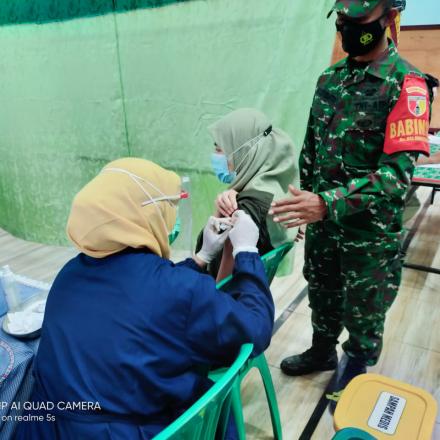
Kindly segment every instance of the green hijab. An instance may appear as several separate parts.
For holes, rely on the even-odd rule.
[[[288,190],[288,184],[294,184],[298,174],[294,152],[293,142],[285,132],[273,127],[269,119],[261,112],[255,109],[247,108],[242,108],[228,114],[215,123],[207,127],[215,143],[221,147],[232,164],[237,175],[229,188],[239,192],[251,189],[270,193],[274,195],[274,201],[291,196]],[[266,220],[272,245],[277,247],[286,242],[293,240],[296,235],[296,228],[287,230],[283,227],[273,222],[272,217],[268,215]]]

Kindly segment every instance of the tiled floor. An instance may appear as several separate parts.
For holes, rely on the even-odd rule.
[[[430,391],[440,403],[440,275],[431,274],[405,269],[399,296],[389,313],[386,326],[384,350],[380,361],[371,371],[386,375],[424,388]],[[280,361],[287,355],[304,351],[311,343],[310,313],[305,297],[291,313],[287,308],[307,284],[300,273],[303,259],[302,244],[297,245],[294,272],[291,276],[276,279],[272,285],[276,306],[276,319],[283,315],[283,323],[275,335],[266,354],[270,366],[278,397],[285,440],[299,439],[331,376],[329,372],[294,378],[284,376],[279,369]],[[9,264],[15,272],[43,281],[50,282],[64,263],[77,252],[70,248],[46,246],[17,239],[0,229],[0,265]],[[408,261],[440,268],[440,196],[438,195],[435,204],[429,208],[408,252]],[[245,405],[246,426],[249,439],[271,439],[271,426],[263,389],[257,374],[253,372],[245,380],[242,392]],[[329,412],[325,410],[311,439],[318,440],[329,440],[334,434],[332,419]],[[433,439],[440,440],[440,415],[437,422]],[[428,196],[428,189],[419,189],[423,202]]]

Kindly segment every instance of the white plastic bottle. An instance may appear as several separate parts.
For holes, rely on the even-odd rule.
[[[8,305],[9,312],[14,312],[18,307],[20,303],[20,299],[19,294],[18,287],[13,273],[8,265],[3,267],[2,272],[1,280],[2,284],[6,297],[6,301]]]
[[[178,216],[180,220],[180,233],[173,244],[173,248],[183,252],[180,256],[182,258],[191,257],[193,249],[192,246],[192,217],[191,194],[191,184],[190,177],[184,175],[181,180],[182,182],[182,189],[189,194],[188,198],[180,200],[178,208]]]

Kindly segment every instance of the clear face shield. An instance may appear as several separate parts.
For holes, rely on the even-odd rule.
[[[234,164],[234,168],[237,174],[239,173],[246,160],[253,150],[258,146],[260,142],[263,138],[263,134],[260,134],[242,145],[226,157],[228,161],[229,160]],[[235,165],[234,157],[238,155],[238,153],[242,152],[246,147],[248,150],[241,158],[239,162]],[[253,144],[251,143],[256,142]]]
[[[264,132],[245,142],[234,151],[228,155],[217,153],[213,153],[212,157],[213,169],[220,181],[224,183],[232,183],[240,172],[241,169],[249,156],[272,131],[272,126],[270,126]],[[248,148],[248,150],[241,158],[236,165],[234,158],[246,148]],[[234,164],[234,171],[229,171],[228,163]],[[227,176],[227,180],[221,177],[219,176]],[[214,164],[218,165],[215,168]]]

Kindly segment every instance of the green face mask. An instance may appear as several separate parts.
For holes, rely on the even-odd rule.
[[[175,241],[179,234],[181,229],[181,224],[179,216],[178,218],[177,216],[175,224],[171,232],[168,236],[169,242],[170,245]]]

